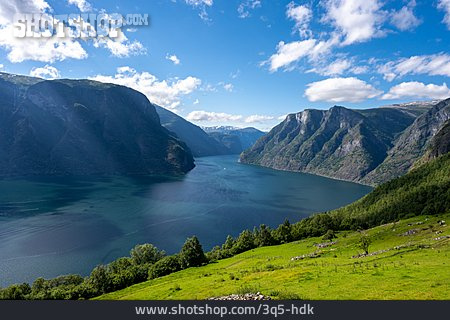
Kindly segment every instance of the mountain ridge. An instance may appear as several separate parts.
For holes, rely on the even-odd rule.
[[[160,125],[159,117],[153,106],[143,94],[127,87],[88,80],[47,80],[0,73],[0,175],[7,176],[46,175],[139,174],[183,174],[195,167],[189,148],[181,141]]]
[[[440,108],[444,108],[442,119],[448,118],[447,110],[450,100],[436,105],[415,103],[410,109],[404,110],[406,105],[368,109],[350,109],[336,105],[328,110],[307,109],[295,114],[289,114],[284,121],[275,127],[265,136],[257,141],[253,146],[242,153],[240,159],[242,163],[261,165],[280,170],[297,171],[315,174],[332,178],[372,185],[376,185],[407,172],[401,167],[398,174],[379,174],[380,178],[373,172],[385,161],[392,149],[401,145],[402,135],[421,118],[420,123],[428,121],[434,117],[428,113],[439,113]],[[433,136],[428,131],[424,136],[425,146]],[[422,154],[422,149],[414,159],[418,160]],[[412,161],[407,168],[413,166]]]

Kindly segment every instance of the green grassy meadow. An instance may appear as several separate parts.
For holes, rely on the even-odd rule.
[[[401,299],[406,300],[435,300],[450,299],[450,237],[450,229],[448,225],[441,226],[437,221],[444,220],[450,223],[450,213],[437,216],[421,216],[373,228],[367,231],[372,241],[369,252],[391,249],[378,255],[359,258],[351,258],[363,251],[358,247],[359,233],[352,231],[339,232],[336,244],[319,250],[313,244],[326,242],[319,237],[311,238],[282,245],[258,248],[205,266],[183,270],[169,275],[142,283],[95,298],[106,300],[138,300],[203,299],[237,293],[260,292],[275,299],[364,300],[376,299],[385,300]],[[321,256],[291,261],[292,257],[316,252]],[[403,235],[410,230],[416,230],[409,235]],[[403,246],[395,250],[395,246]],[[439,237],[443,239],[434,240]]]

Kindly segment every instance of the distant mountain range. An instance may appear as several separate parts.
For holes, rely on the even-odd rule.
[[[130,175],[153,174],[183,174],[194,168],[194,160],[188,147],[161,125],[154,107],[143,94],[126,87],[85,80],[47,80],[0,73],[0,176],[124,174]]]
[[[252,127],[242,128],[238,128],[230,126],[217,126],[215,127],[203,127],[203,130],[209,134],[214,139],[222,144],[228,149],[230,154],[239,154],[245,150],[249,148],[260,138],[266,134],[258,129]]]
[[[308,109],[302,112],[288,115],[285,120],[241,154],[241,162],[260,165],[282,170],[307,172],[339,179],[375,185],[405,174],[425,153],[433,138],[444,126],[450,117],[450,99],[440,102],[410,103],[363,110],[355,110],[337,106],[327,110],[318,110]]]
[[[199,127],[170,111],[161,107],[154,105],[160,117],[162,125],[173,133],[188,145],[195,157],[234,154],[239,154],[246,149],[252,146],[265,133],[254,128],[238,128],[230,126],[204,127]]]
[[[161,125],[173,133],[188,145],[195,157],[219,155],[229,154],[230,152],[227,147],[215,139],[211,137],[201,128],[170,111],[164,108],[155,105],[156,110],[160,117]]]

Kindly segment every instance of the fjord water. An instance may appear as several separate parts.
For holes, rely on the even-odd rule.
[[[95,265],[107,263],[121,256],[126,256],[135,244],[149,242],[169,253],[177,252],[187,237],[197,235],[206,250],[217,244],[222,244],[228,234],[235,236],[244,229],[264,223],[274,228],[286,218],[296,221],[313,213],[334,209],[354,201],[370,191],[370,187],[307,174],[278,171],[237,163],[238,156],[216,156],[195,159],[197,167],[185,176],[178,178],[151,177],[141,178],[108,177],[88,178],[56,178],[6,179],[0,180],[0,286],[21,282],[31,282],[38,277],[48,278],[71,273],[87,275]]]

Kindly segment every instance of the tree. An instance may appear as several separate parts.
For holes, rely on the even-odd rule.
[[[145,263],[152,264],[159,260],[165,256],[165,252],[164,251],[160,251],[158,248],[151,244],[139,244],[141,245],[136,245],[130,252],[131,257],[134,263],[138,265],[147,264]]]
[[[150,268],[148,273],[148,277],[149,279],[153,279],[170,274],[177,271],[181,270],[181,266],[179,257],[177,255],[173,255],[171,256],[167,256],[158,261],[153,265]]]
[[[107,268],[103,265],[98,265],[100,266],[95,267],[91,273],[88,280],[89,285],[91,286],[93,290],[99,294],[110,292],[112,288],[112,280],[110,275],[108,272]]]
[[[330,228],[322,238],[324,240],[328,240],[332,241],[332,240],[337,237],[336,236],[335,232],[332,230]]]
[[[259,247],[266,246],[270,246],[274,244],[274,240],[270,229],[266,225],[262,224],[257,231],[255,235],[255,244]]]
[[[371,239],[367,233],[361,231],[360,233],[359,246],[364,252],[366,254],[370,253],[369,252],[369,247],[371,243]]]
[[[225,242],[222,246],[222,249],[225,250],[229,250],[233,247],[235,243],[235,239],[230,235],[228,235]]]
[[[253,233],[248,230],[244,230],[238,237],[234,245],[231,250],[233,254],[237,254],[254,248],[255,247],[255,243]]]
[[[290,220],[286,219],[283,224],[280,225],[274,232],[274,236],[275,240],[279,243],[287,243],[292,241],[292,226],[289,221]]]
[[[182,248],[179,254],[181,266],[183,269],[191,267],[196,267],[201,265],[207,262],[207,259],[204,253],[201,245],[197,237],[193,235],[193,237],[187,239]]]
[[[5,300],[26,300],[31,291],[29,284],[25,283],[22,284],[15,284],[3,289],[0,289],[0,299]]]

